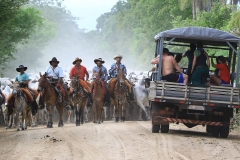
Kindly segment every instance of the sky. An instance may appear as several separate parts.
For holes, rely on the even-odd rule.
[[[97,18],[103,14],[107,12],[110,12],[112,7],[115,5],[118,0],[64,0],[62,4],[62,5],[66,7],[66,9],[70,11],[74,17],[78,17],[81,19],[77,21],[78,24],[80,29],[82,29],[84,28],[88,30],[86,31],[95,30],[97,22],[96,21]]]

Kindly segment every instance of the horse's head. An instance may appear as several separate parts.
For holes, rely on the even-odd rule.
[[[125,80],[124,72],[122,70],[118,70],[117,78],[120,85],[120,86],[124,85],[124,78]]]
[[[43,90],[45,87],[46,89],[47,83],[48,85],[48,80],[46,74],[46,72],[43,76],[40,72],[40,79],[38,81],[38,87],[37,91],[39,92]]]
[[[98,72],[93,73],[93,76],[92,77],[94,82],[99,82],[100,80],[100,76]]]
[[[80,84],[79,79],[79,77],[72,77],[71,80],[71,85],[73,94],[74,93],[76,92]]]
[[[15,98],[21,96],[21,92],[19,83],[14,82],[13,84],[12,82],[13,86],[12,84],[13,88],[12,93]]]

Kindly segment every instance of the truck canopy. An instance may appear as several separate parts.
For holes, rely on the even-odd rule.
[[[166,38],[166,40],[170,40],[171,38],[175,38],[175,40],[173,41],[180,42],[188,42],[186,43],[197,41],[203,41],[205,46],[206,45],[226,46],[228,46],[227,42],[236,43],[236,44],[240,43],[240,38],[230,33],[229,33],[219,30],[211,28],[201,27],[186,27],[182,28],[178,28],[169,30],[162,32],[161,32],[155,36],[155,40],[157,40],[161,38],[162,37]]]

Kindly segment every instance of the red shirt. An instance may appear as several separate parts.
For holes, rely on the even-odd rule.
[[[77,70],[76,66],[73,66],[71,70],[70,71],[70,75],[75,77],[79,76],[80,79],[84,79],[85,77],[85,75],[87,72],[86,68],[84,66],[80,65],[80,70],[81,71]]]
[[[226,83],[230,83],[230,71],[226,63],[222,63],[220,64],[216,64],[216,68],[219,69],[220,73],[220,79],[226,82]]]

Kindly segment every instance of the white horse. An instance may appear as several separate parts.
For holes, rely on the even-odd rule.
[[[17,122],[17,131],[20,131],[20,127],[23,130],[27,129],[27,124],[29,124],[29,127],[31,123],[32,125],[32,112],[31,107],[27,102],[27,98],[26,96],[19,87],[19,84],[17,83],[12,84],[14,85],[12,93],[14,97],[14,106],[15,108],[18,121]],[[27,123],[26,122],[27,120]]]

